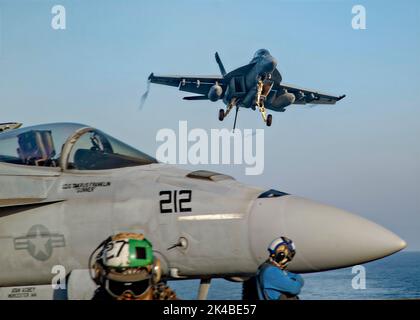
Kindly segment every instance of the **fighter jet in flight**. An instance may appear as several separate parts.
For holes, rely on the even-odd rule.
[[[275,238],[281,235],[293,239],[298,251],[289,269],[295,272],[316,272],[356,265],[384,257],[403,249],[407,244],[390,231],[370,221],[340,209],[273,189],[268,190],[244,184],[225,174],[201,170],[185,171],[170,165],[159,163],[152,157],[97,129],[84,125],[68,123],[56,123],[9,130],[0,134],[0,298],[41,297],[39,290],[49,288],[57,267],[64,268],[69,290],[73,288],[80,292],[94,285],[89,279],[88,258],[98,245],[110,235],[120,232],[136,232],[145,234],[153,244],[154,253],[162,262],[165,279],[202,279],[202,286],[208,286],[208,279],[217,278],[245,281],[256,273],[258,267],[267,257],[267,246]],[[73,279],[83,279],[71,285]]]
[[[265,49],[259,49],[255,54],[250,63],[227,73],[217,52],[215,56],[222,76],[190,76],[180,75],[170,76],[149,74],[149,82],[154,83],[178,87],[181,91],[191,92],[199,95],[185,97],[182,99],[189,100],[209,100],[215,102],[222,99],[227,109],[219,109],[219,120],[223,121],[225,117],[229,114],[233,107],[236,107],[236,111],[234,125],[234,129],[236,125],[237,114],[240,107],[247,108],[258,109],[261,114],[263,119],[267,126],[271,126],[272,122],[272,114],[266,114],[266,109],[278,112],[284,112],[286,107],[292,104],[297,104],[301,105],[310,104],[334,104],[345,97],[345,95],[337,96],[327,94],[282,83],[282,77],[277,68],[277,60]]]

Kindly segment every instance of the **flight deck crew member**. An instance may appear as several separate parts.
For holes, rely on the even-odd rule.
[[[95,283],[99,285],[92,299],[95,300],[177,300],[175,292],[168,287],[165,283],[160,282],[161,276],[161,270],[160,261],[153,256],[152,244],[145,238],[143,234],[129,233],[119,233],[103,241],[99,246],[92,254],[89,260],[89,264],[94,270],[92,277]],[[93,264],[91,263],[93,255],[100,250],[96,256]]]
[[[269,253],[269,257],[259,268],[256,276],[258,295],[260,300],[292,300],[299,299],[298,296],[304,284],[304,280],[299,274],[295,274],[286,270],[288,264],[293,258],[296,252],[294,244],[291,240],[285,237],[281,237],[272,241],[268,249]]]

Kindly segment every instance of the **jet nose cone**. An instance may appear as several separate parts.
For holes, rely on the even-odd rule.
[[[264,58],[263,62],[263,66],[262,68],[264,73],[270,73],[274,71],[274,70],[277,66],[277,61],[274,57],[270,56],[268,56]]]
[[[254,205],[251,214],[250,220],[251,246],[255,257],[260,263],[267,258],[267,247],[274,238],[281,236],[287,236],[295,242],[297,254],[289,266],[290,271],[303,272],[319,271],[350,266],[359,264],[381,258],[401,250],[406,247],[406,243],[396,235],[390,231],[368,220],[352,214],[340,209],[295,196],[287,195],[282,197],[267,199],[258,199]]]

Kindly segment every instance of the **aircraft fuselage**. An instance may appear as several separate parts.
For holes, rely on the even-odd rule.
[[[64,123],[43,125],[13,130],[0,134],[0,287],[49,284],[56,266],[62,266],[67,274],[76,269],[89,269],[88,258],[98,245],[110,235],[121,232],[141,232],[153,243],[154,253],[161,261],[165,278],[246,277],[254,275],[259,265],[267,259],[267,246],[275,237],[284,236],[294,240],[298,252],[289,267],[294,272],[314,272],[350,266],[381,258],[402,249],[407,245],[398,236],[370,221],[336,208],[282,192],[245,185],[224,174],[200,170],[191,172],[157,162],[151,157],[94,128],[81,125]]]

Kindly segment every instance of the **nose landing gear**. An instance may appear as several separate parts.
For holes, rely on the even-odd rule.
[[[261,114],[264,122],[265,122],[267,126],[271,126],[272,122],[272,114],[266,115],[266,110],[264,104],[266,98],[271,90],[271,89],[273,85],[273,81],[266,80],[266,81],[259,80],[257,84],[257,91],[256,95],[255,106],[257,107]]]
[[[258,108],[258,109],[262,116],[263,120],[268,127],[272,124],[272,114],[266,114],[266,109],[264,103],[272,88],[274,83],[272,80],[266,79],[265,80],[259,79],[257,83],[257,91],[255,96],[255,100],[252,106],[252,110]],[[223,108],[219,110],[218,118],[221,122],[228,115],[234,106],[237,106],[236,111],[234,128],[236,124],[236,120],[238,109],[237,102],[237,98],[232,98],[226,108],[226,112]]]

